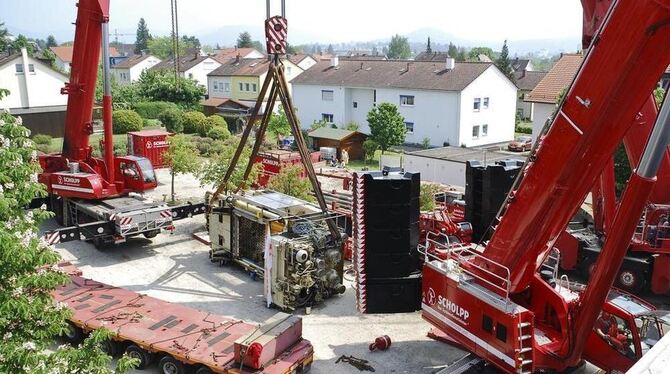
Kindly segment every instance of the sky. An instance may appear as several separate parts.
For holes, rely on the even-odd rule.
[[[409,0],[286,0],[289,35],[294,31],[294,43],[366,41],[387,38],[396,33],[404,34],[420,29],[437,29],[461,39],[476,40],[520,40],[577,37],[581,34],[581,5],[579,0]],[[178,0],[180,34],[208,35],[223,27],[238,25],[256,25],[261,30],[265,15],[265,0]],[[0,22],[5,22],[12,33],[25,33],[44,38],[51,33],[61,38],[73,33],[76,10],[74,0],[0,0]],[[166,0],[111,0],[110,29],[132,34],[140,17],[144,17],[153,35],[170,31],[170,2]],[[134,35],[121,35],[118,40],[133,43]],[[278,13],[280,0],[274,0],[272,4]]]

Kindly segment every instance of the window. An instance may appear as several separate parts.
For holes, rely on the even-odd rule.
[[[245,88],[248,93],[250,90],[250,85],[249,83],[245,83]]]
[[[214,81],[213,84],[213,90],[215,91],[219,91],[219,88],[218,81]]]
[[[242,91],[243,91],[243,83],[239,83],[239,90]]]
[[[16,73],[24,73],[23,65],[21,64],[16,64],[15,67]]]
[[[321,91],[322,95],[322,101],[333,101],[334,99],[334,91],[330,90],[323,90]]]
[[[486,137],[488,134],[488,125],[486,124],[485,123],[482,127],[482,137]]]
[[[629,358],[635,359],[635,345],[632,338],[631,328],[629,322],[603,310],[594,325],[594,332],[610,346]]]
[[[489,333],[492,333],[493,329],[493,323],[492,318],[484,314],[482,320],[482,329],[485,331]]]
[[[409,134],[413,134],[414,130],[414,123],[412,122],[406,122],[405,121],[406,131]]]
[[[481,98],[475,98],[474,101],[473,106],[473,110],[476,111],[480,111],[481,105]]]
[[[230,92],[230,83],[224,83],[224,91],[226,92]]]
[[[489,107],[489,98],[487,97],[486,96],[483,100],[483,109],[488,109]]]
[[[188,76],[189,79],[193,79],[193,74],[191,73],[189,73]]]
[[[253,83],[255,84],[252,84],[252,88],[253,92],[256,92],[257,90],[257,84]]]
[[[34,65],[33,64],[29,64],[29,72],[34,73],[35,71]]]
[[[474,139],[478,139],[479,137],[479,132],[480,128],[477,124],[477,126],[473,126],[472,133],[472,138]]]
[[[334,121],[334,116],[333,114],[329,114],[323,113],[322,116],[322,120],[329,123],[333,123]]]
[[[501,341],[504,342],[506,342],[507,334],[507,328],[506,326],[499,323],[497,323],[496,326],[496,338]]]
[[[403,106],[414,106],[414,96],[400,95],[400,105]]]
[[[358,104],[355,100],[353,103],[353,108],[358,108]]]

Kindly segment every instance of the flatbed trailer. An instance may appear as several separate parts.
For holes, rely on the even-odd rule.
[[[74,313],[70,319],[71,329],[66,335],[67,340],[73,342],[80,339],[85,333],[101,328],[111,331],[112,339],[104,348],[112,355],[126,351],[131,357],[140,359],[139,369],[143,369],[157,361],[161,372],[178,374],[193,370],[196,374],[215,373],[303,373],[308,371],[313,360],[313,348],[310,342],[302,338],[302,318],[280,312],[262,324],[257,325],[171,303],[124,289],[97,282],[80,276],[80,272],[70,264],[61,265],[70,275],[72,281],[54,292],[55,301],[65,304]]]
[[[97,248],[102,248],[108,245],[124,243],[129,237],[143,235],[149,239],[159,234],[161,230],[174,231],[173,221],[205,213],[205,207],[204,202],[187,203],[176,206],[169,206],[162,202],[156,202],[133,194],[127,196],[98,200],[59,198],[57,202],[51,201],[51,209],[55,213],[57,222],[65,227],[50,231],[45,234],[46,241],[53,244],[77,240],[92,241]]]

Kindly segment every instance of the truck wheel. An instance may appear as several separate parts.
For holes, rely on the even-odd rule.
[[[167,355],[162,358],[159,363],[159,369],[162,373],[167,374],[185,374],[185,369],[184,364],[177,360],[171,356]]]
[[[119,355],[121,351],[121,348],[120,343],[112,339],[108,339],[102,342],[101,343],[101,350],[110,356],[115,357]]]
[[[75,325],[71,322],[67,322],[67,327],[63,334],[63,338],[69,343],[74,346],[79,344],[83,339],[84,335],[82,329]]]
[[[157,236],[160,232],[160,231],[158,228],[157,230],[153,230],[145,232],[143,234],[147,239],[151,239]]]
[[[64,225],[64,218],[63,199],[56,195],[50,195],[50,210],[54,213],[54,217],[57,223],[62,226]]]
[[[136,368],[140,370],[146,369],[153,361],[153,355],[141,348],[136,345],[132,344],[126,348],[125,353],[131,358],[139,360],[139,363]]]
[[[616,282],[617,286],[628,292],[633,293],[637,293],[642,291],[644,287],[645,282],[644,277],[640,269],[638,269],[631,267],[623,267],[617,276]]]
[[[106,241],[101,237],[95,237],[93,240],[93,244],[95,248],[102,251],[106,249],[107,247],[108,246]]]
[[[581,276],[584,280],[588,280],[590,277],[596,262],[596,257],[592,256],[585,256],[579,265],[579,272]]]
[[[199,367],[195,373],[196,374],[213,374],[213,371],[210,369],[206,367]]]

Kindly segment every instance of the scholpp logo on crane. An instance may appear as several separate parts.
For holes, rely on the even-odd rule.
[[[429,288],[428,292],[426,296],[426,301],[428,305],[433,306],[436,302],[436,294],[433,288]]]
[[[468,320],[470,312],[465,309],[450,300],[445,298],[441,296],[438,296],[437,303],[440,310],[452,315],[457,318],[464,322]]]

